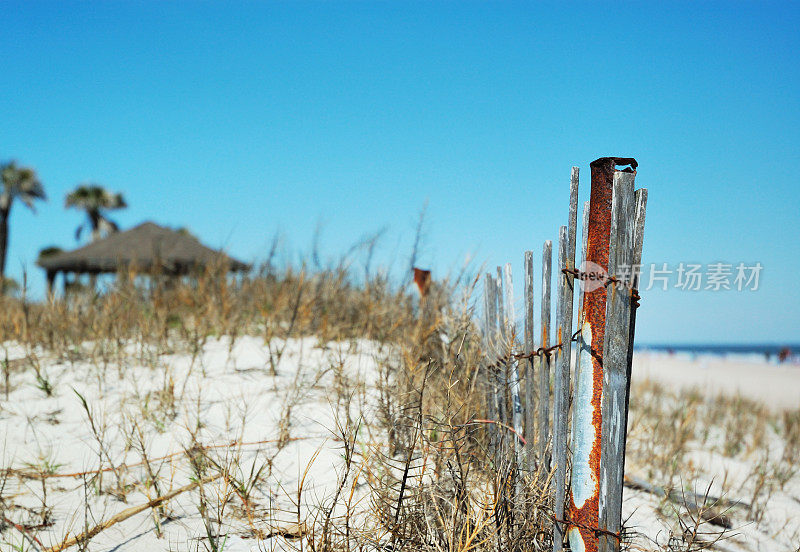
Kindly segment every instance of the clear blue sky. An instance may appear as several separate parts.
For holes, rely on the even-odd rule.
[[[796,312],[800,312],[798,241],[800,142],[800,3],[626,3],[612,9],[603,4],[405,3],[3,2],[0,6],[0,157],[36,167],[51,199],[34,215],[18,205],[12,214],[9,273],[18,279],[26,265],[34,291],[41,294],[44,276],[34,264],[39,248],[53,244],[72,248],[80,213],[63,209],[64,195],[81,181],[92,180],[124,193],[131,207],[115,217],[124,228],[148,219],[172,226],[187,226],[205,242],[252,262],[264,257],[273,233],[283,231],[289,252],[308,253],[317,221],[322,220],[322,251],[329,258],[341,254],[363,235],[387,226],[380,259],[406,265],[419,209],[428,201],[425,241],[420,264],[432,267],[436,277],[460,265],[467,253],[490,267],[511,260],[519,272],[525,248],[540,254],[543,239],[557,240],[557,226],[565,224],[570,166],[582,167],[582,200],[588,193],[589,161],[604,155],[635,156],[641,164],[636,183],[651,190],[643,262],[761,262],[764,267],[758,292],[645,291],[636,336],[642,342],[800,341]]]

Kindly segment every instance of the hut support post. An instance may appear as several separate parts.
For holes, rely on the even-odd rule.
[[[48,299],[52,298],[54,293],[54,289],[55,279],[57,275],[57,272],[48,270],[46,274],[47,284],[47,293]]]

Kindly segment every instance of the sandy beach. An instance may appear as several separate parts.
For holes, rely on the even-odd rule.
[[[800,545],[800,480],[796,477],[797,449],[786,436],[785,430],[775,431],[781,419],[784,423],[797,418],[800,407],[800,367],[796,364],[779,364],[756,357],[699,355],[638,352],[634,357],[626,476],[670,484],[681,500],[658,503],[651,494],[629,487],[625,489],[623,510],[633,531],[639,534],[634,540],[638,549],[649,550],[655,542],[664,547],[669,541],[663,522],[680,510],[679,503],[692,493],[714,497],[709,503],[712,511],[725,513],[729,525],[724,538],[707,549],[726,551],[796,551]],[[716,534],[709,523],[702,541],[712,542]],[[664,471],[653,467],[658,464],[665,466],[671,463],[676,467]]]
[[[800,364],[768,362],[757,356],[738,356],[692,355],[684,353],[673,354],[643,351],[634,353],[633,379],[638,380],[644,378],[667,385],[675,389],[695,389],[709,396],[720,395],[739,396],[762,403],[773,410],[794,409],[800,408]]]
[[[342,407],[328,392],[341,378],[348,378],[360,397],[358,408],[364,417],[364,429],[381,441],[371,406],[377,362],[385,353],[374,343],[322,344],[311,338],[289,341],[276,378],[263,368],[270,353],[261,338],[243,337],[231,349],[225,339],[209,341],[195,364],[186,354],[171,355],[148,367],[133,362],[120,372],[111,364],[104,379],[98,380],[97,367],[87,362],[66,363],[43,358],[43,370],[56,385],[50,396],[42,392],[32,371],[14,372],[9,399],[0,411],[7,496],[15,520],[35,528],[47,500],[48,525],[37,528],[35,537],[46,547],[81,529],[87,509],[107,517],[148,500],[150,490],[132,486],[123,500],[111,493],[90,497],[87,505],[81,476],[71,476],[98,468],[98,439],[93,433],[77,393],[86,398],[103,434],[103,445],[117,467],[104,473],[106,484],[118,477],[122,485],[143,476],[143,452],[130,447],[130,424],[144,411],[143,439],[150,457],[163,473],[169,473],[167,489],[191,483],[193,475],[184,457],[197,438],[212,451],[215,458],[244,473],[269,461],[269,474],[253,503],[261,516],[284,521],[267,523],[241,520],[228,527],[225,551],[294,550],[290,540],[261,537],[279,528],[319,516],[320,506],[335,490],[343,465],[335,429]],[[794,552],[800,537],[800,480],[791,474],[778,486],[779,470],[798,461],[786,457],[787,446],[759,413],[764,429],[760,446],[750,433],[742,434],[742,447],[730,453],[731,438],[724,429],[702,425],[720,397],[742,396],[762,403],[774,411],[797,406],[800,368],[739,360],[644,353],[635,356],[627,475],[667,488],[702,493],[706,490],[739,506],[722,508],[730,527],[703,526],[707,539],[724,533],[726,538],[710,550],[753,552]],[[138,514],[101,533],[92,542],[93,551],[122,551],[194,549],[208,522],[188,492],[170,502],[170,518],[157,529],[150,514]],[[647,490],[625,488],[624,515],[634,550],[664,550],[680,521],[692,511]],[[165,388],[177,394],[170,382],[184,382],[187,399],[165,405]],[[721,424],[751,424],[749,414],[729,410]],[[672,423],[684,428],[686,423],[697,424],[678,445],[673,442]],[[292,497],[305,476],[307,491],[300,506],[300,521]],[[53,479],[46,498],[35,481],[38,473]],[[208,482],[206,493],[227,493],[225,481]],[[26,352],[7,344],[12,362],[22,363]],[[698,403],[697,393],[681,396],[681,389],[700,389],[708,398]],[[773,470],[770,481],[757,479],[764,470]],[[248,445],[229,449],[232,438]],[[663,471],[669,465],[681,465],[676,472]],[[361,454],[370,455],[366,437]],[[194,426],[202,427],[202,436],[196,436]],[[175,409],[168,417],[162,409]]]

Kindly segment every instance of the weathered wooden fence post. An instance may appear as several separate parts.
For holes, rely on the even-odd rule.
[[[579,167],[572,167],[570,183],[570,197],[568,225],[559,229],[559,259],[557,309],[557,339],[560,346],[556,360],[553,396],[554,409],[553,414],[553,457],[557,468],[554,479],[555,491],[555,517],[559,520],[563,520],[565,491],[570,383],[571,347],[574,291],[574,275],[570,272],[575,270],[576,233],[579,180]],[[554,520],[554,551],[561,551],[563,542],[562,523]]]
[[[491,273],[487,273],[484,280],[485,312],[485,324],[487,355],[487,380],[488,384],[487,395],[487,407],[489,419],[499,421],[501,417],[501,405],[499,401],[499,391],[496,365],[498,356],[497,313],[496,286]],[[492,424],[489,429],[490,435],[490,446],[494,454],[494,459],[497,463],[500,446],[501,432],[496,424]]]
[[[636,310],[638,309],[638,289],[642,257],[644,229],[648,191],[644,187],[635,191],[635,197],[636,209],[634,235],[633,264],[632,267],[633,289],[636,294],[632,305],[630,329],[630,338],[632,344],[635,332]],[[628,376],[628,388],[626,396],[626,413],[628,409],[633,356],[633,347],[631,346],[629,350],[627,374]]]
[[[588,237],[589,205],[588,200],[584,205],[582,217],[582,242],[581,261],[577,270],[580,275],[581,281],[578,299],[578,305],[577,328],[582,328],[584,320],[584,313],[583,309],[585,284],[582,279],[582,275],[586,264],[586,254]],[[577,332],[575,375],[578,380],[578,375],[581,371],[581,356],[580,352],[584,344],[582,336],[580,331]],[[573,425],[574,423],[574,412],[573,414]]]
[[[540,460],[543,464],[545,473],[551,468],[548,456],[548,443],[550,439],[549,422],[550,382],[550,359],[548,354],[540,354],[539,359],[539,413],[538,424],[539,428],[538,443],[538,449]],[[551,295],[551,275],[552,253],[552,242],[548,240],[543,244],[542,273],[541,330],[540,349],[545,351],[549,346]]]
[[[638,305],[638,287],[643,241],[643,236],[647,197],[647,189],[633,191],[634,173],[619,172],[615,175],[614,190],[614,213],[612,220],[611,247],[609,272],[621,281],[616,283],[608,303],[604,364],[603,431],[603,453],[601,457],[601,483],[599,508],[600,552],[618,552],[620,548],[620,538],[628,414],[630,393],[636,313]],[[613,226],[616,219],[618,227]]]
[[[509,385],[508,363],[504,360],[508,352],[509,343],[507,319],[504,302],[505,298],[503,284],[502,269],[499,265],[496,269],[497,277],[495,281],[499,332],[499,346],[497,351],[498,359],[498,367],[499,389],[498,400],[501,405],[498,421],[508,428],[511,421],[511,416],[509,400]],[[501,457],[506,458],[509,451],[510,438],[507,430],[502,430],[500,434],[502,447]]]
[[[525,397],[526,407],[525,426],[526,448],[526,463],[528,471],[532,472],[534,468],[534,444],[535,440],[534,429],[535,412],[534,397],[534,356],[529,356],[524,364],[526,368],[525,377]],[[531,355],[534,351],[534,290],[533,257],[532,251],[526,251],[524,255],[524,270],[525,274],[524,287],[524,309],[525,313],[524,338],[524,354]]]
[[[628,385],[628,353],[631,346],[630,331],[633,286],[632,275],[635,218],[634,189],[635,172],[615,171],[613,181],[613,194],[608,271],[610,278],[607,287],[606,327],[603,350],[602,442],[600,464],[599,525],[599,551],[604,552],[614,552],[619,550],[623,484],[623,464],[627,418],[626,406]]]
[[[520,395],[520,383],[518,363],[514,356],[514,348],[516,344],[516,334],[515,311],[513,290],[512,269],[511,264],[507,263],[504,267],[506,303],[506,311],[508,318],[508,334],[509,338],[508,357],[509,388],[511,403],[511,422],[516,433],[514,437],[516,462],[521,462],[523,455],[523,446],[519,437],[523,435],[522,406]]]
[[[581,262],[578,269],[583,271],[586,260],[586,255],[588,236],[588,227],[590,206],[588,200],[584,205],[582,217],[582,243]],[[584,286],[580,284],[580,289],[578,301],[578,315],[579,313],[577,324],[578,328],[582,327],[583,317]],[[576,362],[580,361],[580,355],[577,355]],[[580,332],[578,335],[580,341]]]

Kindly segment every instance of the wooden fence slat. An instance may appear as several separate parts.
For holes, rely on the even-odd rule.
[[[497,314],[499,331],[497,355],[500,359],[508,353],[508,337],[507,318],[505,313],[502,268],[496,266],[495,293],[495,300],[497,307]],[[505,426],[510,426],[510,418],[508,384],[508,367],[506,362],[500,362],[497,369],[499,416],[498,420]],[[509,436],[507,431],[500,431],[501,457],[505,457],[508,450]]]
[[[544,355],[539,355],[539,372],[538,377],[539,399],[539,413],[537,425],[539,433],[536,442],[536,446],[540,462],[544,465],[545,471],[549,470],[550,464],[547,457],[547,450],[550,439],[550,360]],[[553,256],[553,243],[549,239],[542,245],[542,300],[539,315],[539,325],[541,329],[539,336],[539,347],[547,348],[550,341],[550,287]]]
[[[484,344],[486,352],[486,368],[487,394],[486,398],[487,408],[487,418],[491,420],[498,420],[497,403],[497,396],[495,385],[494,369],[492,366],[496,357],[494,349],[494,339],[496,328],[496,311],[493,299],[495,287],[491,274],[487,273],[484,279]],[[493,446],[497,433],[497,425],[491,424],[488,429],[490,434],[490,442]]]
[[[522,416],[522,405],[520,395],[520,381],[517,361],[510,355],[507,367],[507,371],[509,378],[509,388],[511,403],[511,421],[517,435],[523,435]],[[506,311],[508,319],[509,353],[514,353],[516,344],[516,327],[512,272],[511,264],[507,263],[504,267],[504,284],[506,300]],[[514,438],[516,457],[517,462],[521,461],[523,454],[523,445],[516,435]]]
[[[559,236],[558,295],[558,341],[561,345],[556,361],[553,397],[554,408],[553,419],[553,454],[557,470],[554,477],[555,493],[555,513],[557,519],[563,519],[565,492],[570,382],[571,347],[574,291],[574,276],[563,271],[575,269],[575,263],[579,178],[579,167],[572,167],[570,182],[570,196],[568,225],[560,227]],[[562,526],[557,520],[554,524],[553,551],[561,551],[563,542]]]
[[[642,257],[644,228],[648,193],[647,189],[643,188],[635,191],[635,203],[636,207],[634,235],[633,257],[632,263],[635,270],[633,274],[633,288],[638,291]],[[626,397],[626,411],[628,410],[630,391],[630,386],[633,357],[633,342],[635,330],[636,311],[638,307],[638,301],[633,303],[631,314],[630,333],[631,346],[629,349],[628,364],[627,368],[628,386]]]
[[[538,427],[539,431],[538,442],[538,451],[540,460],[545,467],[545,471],[549,471],[548,444],[550,436],[549,425],[550,379],[550,360],[548,355],[540,355],[539,364],[539,412]],[[542,269],[542,282],[541,323],[540,347],[546,349],[549,345],[551,296],[552,241],[546,240],[543,246]]]
[[[534,357],[530,357],[525,362],[525,426],[527,470],[532,473],[534,466],[534,449],[535,435],[534,431],[535,417],[534,391],[535,387],[534,376]],[[524,292],[525,327],[524,332],[524,351],[527,355],[534,351],[534,285],[533,262],[533,251],[525,251],[524,256],[525,287]]]
[[[516,326],[515,317],[515,311],[513,291],[513,284],[511,263],[506,263],[503,268],[504,287],[505,299],[505,311],[507,319],[508,335],[509,340],[512,341],[511,345],[513,348],[513,340],[515,337]]]
[[[559,230],[558,249],[556,271],[556,336],[554,342],[563,346],[569,346],[567,342],[571,334],[564,324],[564,315],[565,275],[562,271],[566,266],[567,252],[568,230],[566,226],[561,226]],[[557,466],[558,460],[555,454],[557,449],[562,449],[561,445],[558,433],[561,430],[566,430],[566,426],[562,421],[566,419],[564,410],[568,408],[568,394],[565,401],[564,391],[569,387],[564,385],[562,358],[561,350],[555,350],[551,356],[554,367],[553,386],[553,461]],[[569,373],[569,363],[566,367],[568,381]]]
[[[602,430],[600,464],[600,489],[598,507],[599,529],[619,534],[621,523],[623,480],[624,437],[627,425],[626,396],[628,387],[627,372],[632,295],[631,282],[634,241],[633,233],[635,224],[634,186],[635,172],[615,171],[613,181],[609,259],[608,274],[619,280],[607,286],[606,323],[603,350]],[[601,532],[598,541],[599,552],[617,552],[620,548],[620,539]]]
[[[582,216],[582,242],[581,259],[577,269],[581,271],[586,271],[586,263],[589,216],[589,203],[587,200],[584,204]],[[585,344],[583,338],[582,332],[578,331],[576,346],[575,365],[574,372],[575,376],[574,380],[576,383],[582,370],[581,365],[582,356],[580,353]],[[585,288],[584,281],[579,284],[577,327],[579,329],[583,327],[584,317],[584,308],[583,308]],[[575,412],[573,410],[573,427],[575,422],[574,417]]]
[[[634,245],[633,262],[637,265],[641,264],[643,245],[643,239],[645,222],[646,208],[648,196],[648,191],[645,187],[634,191],[635,198],[636,210],[634,236]],[[639,274],[637,272],[636,277],[636,283],[638,283],[638,278]]]
[[[492,348],[491,353],[492,357],[490,360],[494,362],[499,353],[499,340],[497,302],[496,294],[497,288],[494,278],[491,273],[486,273],[486,289],[488,297],[489,311],[488,329],[490,333],[489,340]]]
[[[581,261],[577,268],[583,270],[585,265],[587,253],[588,228],[589,220],[589,201],[585,202],[582,217],[582,242]],[[582,326],[583,313],[584,285],[579,285],[580,288],[578,302],[578,328]],[[577,355],[577,360],[579,360],[581,356]]]
[[[489,393],[488,402],[490,406],[490,419],[502,422],[503,416],[497,364],[497,360],[500,355],[498,320],[497,285],[491,273],[486,273],[485,290],[487,295],[488,311],[488,321],[487,328],[490,344],[488,369]],[[495,463],[499,459],[500,449],[502,445],[502,432],[499,426],[492,424],[491,435],[491,445],[495,455]]]
[[[585,202],[582,217],[582,244],[581,259],[578,265],[578,269],[583,272],[586,268],[587,243],[588,237],[589,201]],[[582,332],[578,332],[576,344],[575,366],[574,371],[576,382],[581,371],[581,356],[580,352],[585,344],[583,338]],[[582,328],[584,320],[584,310],[583,308],[585,288],[583,281],[579,285],[577,328]]]
[[[632,264],[635,270],[632,274],[633,282],[633,289],[638,293],[641,264],[642,260],[643,240],[648,190],[643,188],[634,192],[635,210],[635,224],[633,238],[634,242]],[[627,362],[627,386],[625,400],[625,413],[629,412],[630,393],[634,347],[634,340],[638,299],[632,302],[630,315],[629,346]],[[624,476],[627,438],[627,430],[623,436],[623,449],[622,470]]]
[[[496,266],[497,276],[495,281],[496,285],[496,297],[497,303],[498,323],[502,340],[500,347],[499,353],[501,356],[505,354],[506,341],[507,337],[507,319],[504,306],[503,277],[502,269],[499,265],[497,268]]]

